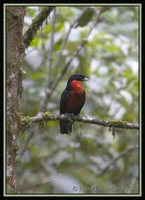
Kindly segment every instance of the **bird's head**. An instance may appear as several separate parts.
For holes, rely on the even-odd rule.
[[[71,75],[68,80],[67,85],[67,89],[69,89],[73,87],[73,88],[77,87],[76,88],[80,86],[81,88],[81,82],[84,81],[88,81],[89,80],[88,77],[87,77],[83,75],[77,74],[73,74],[75,75]]]
[[[71,75],[68,80],[68,83],[72,82],[74,80],[81,81],[85,81],[89,80],[88,77],[87,77],[83,75],[77,74],[73,74],[75,75]]]

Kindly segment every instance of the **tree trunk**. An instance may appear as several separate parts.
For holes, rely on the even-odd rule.
[[[7,41],[6,45],[7,51],[7,192],[12,192],[16,191],[16,181],[15,177],[16,171],[16,159],[17,143],[18,127],[18,123],[17,114],[19,111],[19,97],[21,96],[22,90],[22,81],[21,79],[22,75],[21,70],[22,66],[23,44],[23,27],[25,11],[25,7],[7,7],[6,11],[7,23],[7,29],[6,33]]]

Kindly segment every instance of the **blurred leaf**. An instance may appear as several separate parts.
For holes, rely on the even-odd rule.
[[[31,44],[33,47],[37,47],[39,43],[39,38],[38,37],[34,37],[32,41],[31,40]]]
[[[48,123],[48,127],[52,127],[56,126],[56,122],[55,121],[51,121],[49,122]]]
[[[75,27],[77,28],[78,26],[82,27],[87,25],[91,20],[94,14],[94,9],[92,8],[89,8],[85,9],[85,10],[79,18],[76,23],[77,23]]]
[[[36,8],[27,7],[26,11],[29,16],[34,17],[36,13],[37,8],[36,10]]]
[[[42,78],[44,76],[44,72],[36,72],[32,74],[31,77],[34,81],[35,80]]]
[[[51,25],[47,25],[45,26],[44,26],[43,30],[44,30],[46,34],[47,34],[51,33],[52,29]]]

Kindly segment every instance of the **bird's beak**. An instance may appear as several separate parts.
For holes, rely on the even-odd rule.
[[[83,80],[84,81],[88,81],[89,80],[86,76]]]

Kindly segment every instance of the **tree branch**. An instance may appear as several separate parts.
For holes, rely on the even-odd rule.
[[[129,148],[121,153],[110,161],[106,166],[102,169],[101,170],[97,175],[98,176],[100,176],[108,170],[110,166],[114,164],[117,160],[124,156],[125,156],[134,151],[138,149],[139,148],[137,144],[136,146],[134,146],[130,148]]]
[[[60,52],[58,56],[58,58],[55,65],[55,68],[57,68],[60,63],[60,61],[63,51],[64,50],[66,45],[68,41],[69,36],[72,30],[75,26],[77,22],[80,17],[80,15],[70,26],[68,31],[64,38],[61,48]],[[88,9],[89,8],[86,8],[83,13]]]
[[[95,118],[82,116],[76,116],[72,114],[58,115],[52,115],[52,114],[48,112],[42,113],[41,112],[36,115],[37,116],[31,117],[21,117],[21,121],[23,125],[27,124],[30,125],[35,123],[39,123],[45,121],[67,121],[72,121],[86,123],[99,125],[107,127],[115,128],[130,129],[134,129],[139,130],[139,125],[132,124],[128,122],[119,120],[99,120]]]
[[[49,56],[48,61],[49,59],[48,70],[48,77],[47,88],[48,90],[50,88],[50,84],[52,81],[53,79],[54,81],[55,76],[51,77],[51,73],[50,73],[52,65],[53,57],[54,46],[54,42],[55,28],[56,17],[56,13],[54,11],[54,16],[52,20],[52,30],[50,38],[50,45]],[[46,89],[46,94],[47,92],[47,91]]]
[[[46,7],[48,8],[44,8],[39,14],[32,22],[32,23],[29,28],[24,34],[24,42],[25,48],[27,48],[32,40],[37,31],[40,27],[44,21],[49,16],[51,12],[55,7]]]

